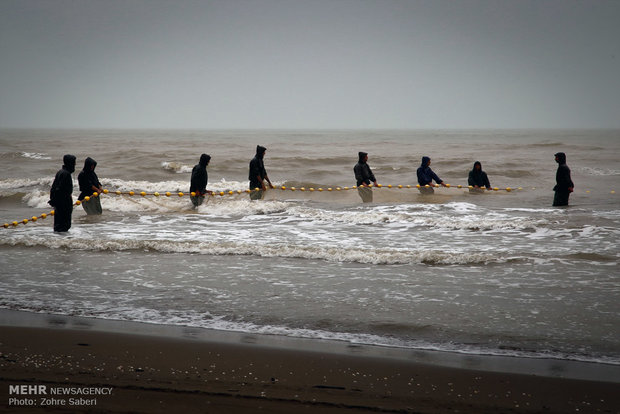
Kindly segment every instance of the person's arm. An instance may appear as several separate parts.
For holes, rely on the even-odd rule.
[[[431,170],[432,179],[434,179],[436,183],[442,185],[440,186],[446,187],[446,186],[442,180]]]
[[[483,178],[485,187],[489,190],[491,189],[491,187],[490,182],[486,173],[484,171],[483,174]]]

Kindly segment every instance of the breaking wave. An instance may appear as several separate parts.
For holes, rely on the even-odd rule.
[[[262,246],[258,250],[255,243],[230,241],[222,242],[205,242],[162,240],[140,240],[128,239],[108,240],[80,238],[55,238],[24,236],[6,240],[0,239],[0,245],[35,247],[64,248],[78,250],[107,251],[129,251],[133,250],[152,251],[167,253],[188,253],[210,255],[230,255],[314,259],[336,262],[351,262],[380,265],[409,264],[445,265],[462,264],[485,264],[493,262],[504,262],[517,259],[492,257],[483,252],[476,252],[466,253],[441,250],[411,250],[387,248],[364,251],[354,247],[350,248],[335,246],[313,245],[297,245],[289,243],[278,243]]]

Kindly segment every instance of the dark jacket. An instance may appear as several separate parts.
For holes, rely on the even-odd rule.
[[[207,192],[206,188],[208,181],[208,174],[206,168],[211,158],[209,154],[202,154],[200,158],[199,163],[194,166],[192,172],[191,177],[190,188],[190,192],[201,193],[198,195],[203,195]]]
[[[84,163],[84,167],[82,171],[78,174],[78,180],[79,188],[81,192],[77,200],[83,200],[86,196],[90,196],[96,191],[92,189],[93,186],[100,189],[101,185],[98,179],[93,167],[97,167],[97,163],[93,158],[87,157]]]
[[[473,169],[469,173],[468,181],[468,185],[482,187],[491,188],[489,180],[487,174],[482,170],[480,161],[475,161]],[[476,165],[480,165],[480,170],[476,170]]]
[[[73,181],[71,175],[75,170],[76,157],[68,154],[63,157],[63,167],[57,172],[51,187],[49,204],[54,207],[62,209],[72,209],[72,203]]]
[[[358,163],[354,167],[354,172],[357,184],[355,185],[359,186],[363,184],[369,185],[373,182],[376,182],[376,179],[370,167],[364,160],[367,154],[368,153],[362,152],[358,153],[359,158]]]
[[[423,156],[421,166],[417,170],[417,177],[419,185],[424,186],[432,183],[432,180],[435,180],[436,183],[441,184],[443,181],[433,172],[429,166],[430,158],[426,156]]]
[[[569,188],[574,188],[574,184],[571,179],[571,175],[570,170],[566,163],[566,156],[564,152],[560,152],[555,154],[558,159],[557,161],[559,165],[556,174],[556,185],[553,190],[557,192],[570,193]]]
[[[250,161],[249,168],[249,178],[248,176],[250,182],[249,187],[251,189],[258,188],[262,188],[262,182],[256,177],[260,177],[261,180],[264,180],[267,175],[267,173],[265,169],[263,160],[266,148],[258,145],[256,149],[256,154],[254,158]]]

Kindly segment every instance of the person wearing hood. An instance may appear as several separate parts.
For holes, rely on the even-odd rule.
[[[430,194],[434,193],[432,186],[433,179],[436,183],[445,187],[445,185],[441,179],[434,173],[430,167],[431,161],[430,157],[423,155],[421,165],[417,170],[417,174],[418,184],[421,186],[420,191],[423,193]],[[431,187],[424,187],[428,185]]]
[[[274,188],[268,177],[264,164],[264,157],[266,150],[266,148],[257,144],[255,157],[250,161],[249,168],[249,189],[251,190],[250,195],[251,200],[255,200],[262,199],[266,190],[265,180],[271,188]],[[260,190],[255,191],[256,187]]]
[[[103,189],[95,171],[98,162],[88,156],[85,161],[83,170],[79,173],[78,178],[79,188],[81,192],[78,198],[80,201],[84,200],[86,196],[90,197],[89,201],[83,201],[82,206],[87,215],[101,215],[102,211],[100,197],[92,197],[94,192],[98,192],[98,194],[102,194]]]
[[[373,201],[373,193],[370,187],[372,181],[376,187],[377,181],[370,167],[367,163],[368,159],[368,154],[364,152],[358,152],[358,163],[354,167],[354,171],[358,193],[364,203],[371,202]]]
[[[191,174],[190,193],[195,193],[195,196],[189,196],[194,207],[197,207],[203,203],[206,194],[211,194],[212,192],[206,189],[208,178],[207,167],[212,156],[203,153],[199,159],[199,163],[194,166]]]
[[[480,161],[475,161],[473,168],[469,173],[468,180],[468,185],[472,187],[474,191],[479,191],[483,187],[490,191],[491,187],[487,174],[482,170]]]
[[[65,232],[69,230],[71,226],[71,219],[73,207],[72,195],[73,189],[73,181],[71,175],[75,170],[76,159],[75,155],[67,154],[63,156],[63,167],[57,172],[51,187],[49,204],[54,207],[54,232]]]
[[[570,170],[566,163],[566,154],[562,152],[555,153],[555,160],[558,164],[558,168],[556,174],[556,185],[554,188],[555,194],[553,202],[553,206],[568,206],[569,195],[574,189],[574,184],[571,179],[571,175]]]

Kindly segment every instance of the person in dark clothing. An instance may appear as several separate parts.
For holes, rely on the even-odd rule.
[[[73,189],[73,183],[71,175],[75,170],[76,156],[68,154],[63,156],[63,166],[56,174],[55,178],[51,187],[49,204],[54,207],[54,232],[65,232],[69,230],[71,226],[71,218],[73,207],[72,195]]]
[[[368,159],[368,154],[364,152],[358,152],[358,163],[354,167],[354,172],[358,189],[358,193],[362,199],[364,203],[371,202],[373,201],[373,193],[370,187],[372,181],[376,187],[377,181],[370,167],[367,163]]]
[[[479,190],[484,187],[490,191],[491,187],[487,174],[482,170],[480,161],[475,161],[473,168],[469,173],[468,180],[468,185],[472,187],[475,190]]]
[[[210,162],[211,156],[203,153],[200,158],[199,163],[194,166],[191,174],[190,193],[194,192],[196,195],[190,197],[192,203],[196,208],[203,203],[206,194],[211,194],[212,192],[206,189],[208,181],[208,174],[206,168]]]
[[[574,189],[574,184],[571,179],[571,175],[570,170],[566,163],[566,155],[562,152],[555,153],[555,160],[559,165],[556,174],[556,185],[554,188],[555,194],[553,202],[553,206],[567,206],[570,194]]]
[[[81,202],[83,200],[88,196],[90,201],[83,201],[82,206],[85,212],[89,215],[98,215],[102,214],[102,210],[100,201],[100,197],[92,197],[94,192],[102,193],[103,191],[102,187],[95,172],[95,170],[97,163],[94,159],[87,157],[85,161],[83,170],[79,173],[78,178],[79,188],[81,192],[78,198]]]
[[[274,188],[268,177],[267,173],[264,166],[264,156],[267,148],[257,145],[255,157],[250,161],[249,168],[249,179],[250,199],[255,200],[262,199],[266,190],[265,180],[268,182],[270,187]],[[260,190],[255,191],[256,187]]]
[[[445,187],[445,185],[441,179],[434,173],[430,167],[431,161],[430,157],[423,155],[421,165],[417,170],[417,177],[419,185],[421,186],[420,191],[424,194],[430,194],[434,193],[432,186],[433,179],[436,183]],[[428,185],[431,187],[424,187]]]

